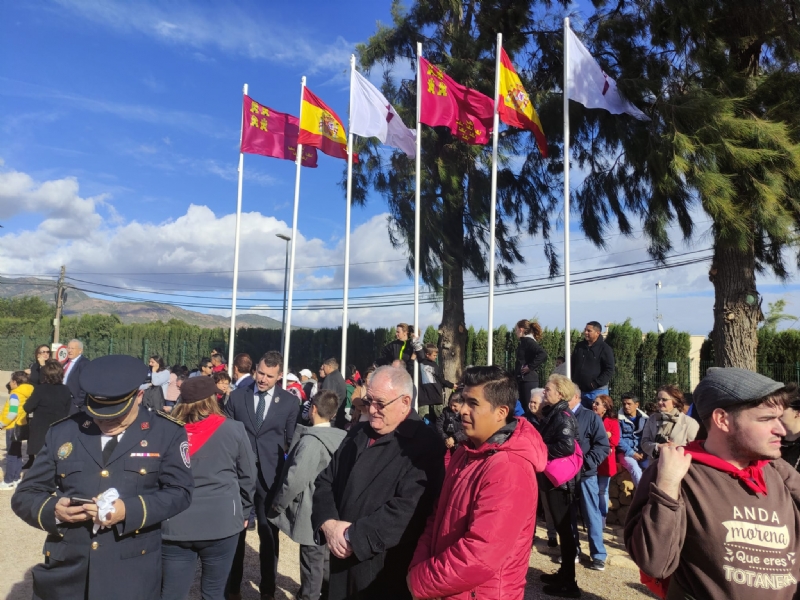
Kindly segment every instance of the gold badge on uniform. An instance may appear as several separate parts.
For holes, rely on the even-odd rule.
[[[73,449],[73,445],[69,442],[68,442],[61,445],[58,450],[57,453],[58,458],[62,460],[67,458],[71,453]]]
[[[141,440],[140,445],[140,446],[145,447],[149,446],[147,440]]]

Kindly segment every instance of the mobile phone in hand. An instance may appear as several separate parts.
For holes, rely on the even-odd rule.
[[[94,500],[85,498],[77,497],[70,497],[70,502],[69,506],[73,507],[77,506],[81,506],[85,504],[95,504]]]

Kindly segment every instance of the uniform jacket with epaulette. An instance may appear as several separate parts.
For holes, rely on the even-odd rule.
[[[12,507],[15,513],[29,524],[48,533],[43,548],[44,562],[33,568],[34,598],[45,600],[103,599],[132,600],[158,598],[160,594],[161,568],[161,522],[185,510],[190,504],[194,484],[190,467],[187,437],[181,424],[167,416],[141,407],[136,419],[121,436],[107,463],[102,458],[101,431],[86,413],[80,412],[54,424],[47,433],[44,447],[12,497]],[[125,519],[108,529],[100,529],[96,535],[92,533],[92,522],[56,523],[55,504],[62,497],[92,498],[110,488],[116,488],[125,506]]]

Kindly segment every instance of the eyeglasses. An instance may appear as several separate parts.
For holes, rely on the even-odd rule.
[[[401,398],[405,396],[405,394],[401,394],[401,395],[390,401],[385,403],[380,403],[366,395],[363,399],[364,404],[367,408],[374,407],[378,413],[384,412],[387,407]]]

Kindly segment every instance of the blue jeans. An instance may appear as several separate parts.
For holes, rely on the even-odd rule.
[[[602,518],[606,518],[608,511],[609,496],[608,492],[610,479],[610,476],[605,476],[597,475],[599,494],[599,507]]]
[[[581,403],[585,408],[592,409],[592,405],[596,397],[603,394],[608,395],[608,386],[599,388],[589,392],[584,392],[582,389]]]
[[[623,456],[620,462],[621,464],[630,474],[635,487],[638,487],[642,476],[643,470],[647,468],[648,464],[647,458],[640,463],[632,457]]]
[[[14,428],[6,430],[7,463],[4,478],[4,483],[12,483],[20,479],[23,462],[22,459],[22,441],[13,441]]]
[[[580,498],[580,505],[588,532],[590,555],[591,559],[606,560],[607,554],[604,546],[602,516],[600,512],[600,507],[598,477],[596,476],[582,477],[580,484],[581,491]],[[574,508],[572,514],[572,526],[576,541],[578,540],[577,514],[577,508]],[[578,549],[580,553],[580,545],[578,541]]]
[[[233,560],[239,537],[238,533],[232,536],[216,540],[202,541],[162,541],[162,587],[161,600],[186,600],[195,575],[197,559],[200,558],[202,570],[201,575],[201,593],[203,600],[224,600],[226,584]]]

